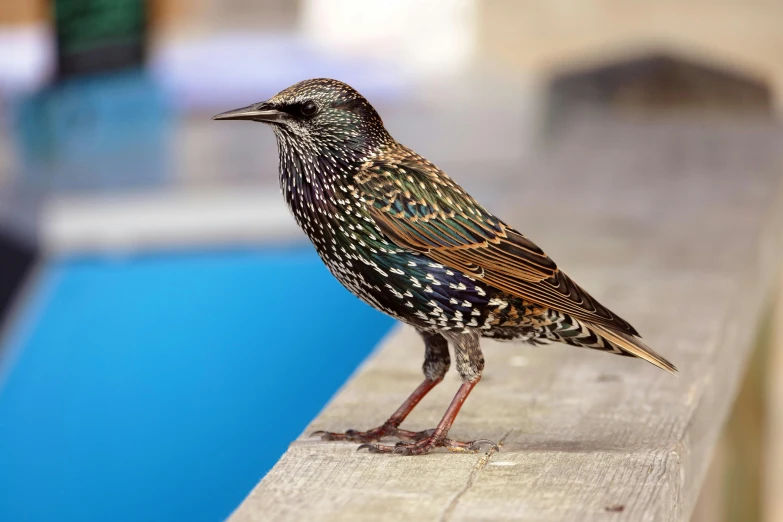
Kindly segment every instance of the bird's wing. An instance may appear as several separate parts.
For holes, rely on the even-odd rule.
[[[412,154],[393,163],[375,160],[367,163],[355,177],[356,187],[381,231],[400,247],[425,254],[436,261],[518,297],[571,315],[582,320],[635,336],[639,335],[631,325],[599,303],[575,283],[533,242],[488,212],[452,180],[433,165]]]

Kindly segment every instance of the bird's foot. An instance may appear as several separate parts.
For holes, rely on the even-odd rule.
[[[479,451],[482,446],[488,446],[496,451],[500,451],[498,445],[490,440],[482,439],[467,442],[463,442],[443,437],[435,434],[435,430],[426,430],[421,432],[414,432],[412,442],[400,442],[393,446],[385,445],[374,443],[365,443],[359,446],[356,450],[366,449],[371,453],[389,453],[399,455],[421,455],[429,453],[433,449],[439,447],[443,447],[453,452],[466,453],[475,453]]]
[[[346,441],[367,443],[370,442],[378,441],[385,437],[394,437],[405,440],[419,440],[428,436],[431,430],[420,432],[414,432],[406,430],[402,430],[391,424],[387,424],[365,431],[359,431],[350,429],[342,433],[337,432],[317,431],[311,434],[311,436],[320,436],[322,440],[329,441]]]

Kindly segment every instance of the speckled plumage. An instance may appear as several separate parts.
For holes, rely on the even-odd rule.
[[[215,119],[251,119],[271,124],[278,141],[281,189],[294,218],[313,243],[324,264],[345,287],[372,306],[418,329],[425,341],[425,382],[385,425],[373,431],[324,435],[329,438],[371,441],[388,434],[415,440],[392,449],[421,454],[438,445],[458,451],[477,447],[444,438],[461,404],[453,404],[435,431],[427,435],[404,432],[397,427],[419,399],[442,379],[451,362],[444,342],[450,342],[464,384],[459,393],[466,395],[480,378],[484,363],[478,341],[482,337],[539,344],[553,341],[642,358],[672,372],[673,365],[640,342],[635,329],[580,288],[534,243],[485,209],[436,166],[391,138],[373,107],[355,89],[335,80],[313,79],[289,87],[266,102],[220,115]],[[373,451],[390,451],[390,447],[374,444],[367,446]]]

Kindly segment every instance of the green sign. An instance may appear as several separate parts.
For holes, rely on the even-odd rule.
[[[140,66],[144,60],[146,48],[146,11],[145,0],[53,0],[53,7],[57,38],[57,73],[60,78]]]

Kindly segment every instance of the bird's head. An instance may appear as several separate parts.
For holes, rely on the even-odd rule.
[[[300,155],[333,156],[348,156],[358,158],[371,154],[391,140],[378,114],[366,99],[354,89],[346,84],[336,80],[319,78],[302,81],[285,89],[266,101],[216,115],[213,120],[246,120],[267,123],[273,127],[281,150],[292,148]]]

